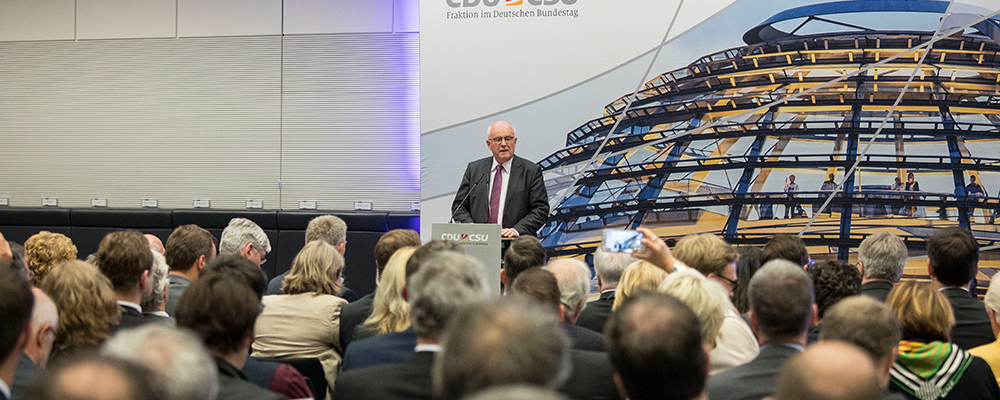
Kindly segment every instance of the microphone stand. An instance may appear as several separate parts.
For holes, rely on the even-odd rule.
[[[453,210],[451,217],[450,223],[455,223],[455,215],[460,207],[461,208],[471,195],[472,192],[488,173],[483,173],[470,189],[466,196],[463,199]],[[470,213],[471,215],[471,210]]]

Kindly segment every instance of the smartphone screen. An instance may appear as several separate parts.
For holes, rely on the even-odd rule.
[[[632,230],[605,230],[602,244],[605,250],[611,252],[630,253],[641,252],[643,247],[641,243],[642,233]]]

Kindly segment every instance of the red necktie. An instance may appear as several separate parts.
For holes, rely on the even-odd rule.
[[[490,198],[490,209],[488,223],[493,224],[498,223],[498,216],[500,205],[500,200],[502,185],[502,176],[503,166],[498,164],[493,180]]]

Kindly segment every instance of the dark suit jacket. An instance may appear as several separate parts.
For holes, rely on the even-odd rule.
[[[119,331],[139,327],[149,323],[162,322],[169,320],[162,317],[148,318],[140,312],[130,307],[120,305],[121,311],[121,318],[117,330]]]
[[[709,378],[708,389],[709,398],[713,400],[759,400],[772,394],[779,371],[785,362],[800,351],[796,349],[778,344],[774,344],[762,348],[760,354],[748,363],[728,370]]]
[[[613,379],[614,370],[607,353],[571,350],[571,362],[572,370],[568,380],[559,388],[559,392],[574,400],[619,400],[620,396]]]
[[[879,300],[885,302],[889,293],[893,287],[892,283],[885,281],[871,281],[861,286],[861,294],[863,294]]]
[[[606,352],[604,341],[604,335],[566,322],[559,323],[563,330],[571,340],[573,350],[579,350],[599,352]]]
[[[25,394],[27,387],[41,375],[42,371],[26,354],[22,354],[16,369],[13,382],[10,386],[11,392],[11,400],[17,400],[26,399]]]
[[[616,293],[612,290],[601,294],[598,300],[588,302],[577,321],[576,326],[582,327],[599,333],[603,333],[605,324],[611,313]]]
[[[347,304],[342,307],[340,318],[340,329],[339,338],[341,345],[341,349],[346,349],[352,338],[355,328],[360,325],[371,315],[373,308],[374,293],[370,293],[354,302]]]
[[[954,343],[964,350],[969,350],[975,347],[991,343],[995,340],[989,320],[989,317],[982,302],[973,298],[969,292],[961,288],[949,287],[940,290],[948,299],[952,307],[956,323],[951,332],[952,343]]]
[[[218,368],[219,378],[219,392],[216,400],[273,400],[286,399],[285,397],[278,394],[262,388],[248,381],[245,375],[239,370],[224,360],[217,358],[215,360]]]
[[[382,364],[398,364],[404,362],[413,356],[416,345],[416,335],[412,327],[404,331],[386,334],[362,340],[352,342],[346,350],[342,364],[342,370],[347,371]]]
[[[501,219],[502,228],[513,228],[521,235],[535,235],[544,223],[549,212],[548,195],[545,187],[541,169],[537,164],[514,155],[512,159],[511,168],[505,200],[504,213]],[[489,217],[490,176],[484,176],[490,174],[493,158],[487,157],[468,164],[452,206],[455,221],[466,223],[486,223]],[[477,185],[470,195],[470,190],[472,185]],[[463,201],[468,194],[468,200]]]
[[[335,387],[334,400],[369,399],[375,400],[390,399],[421,399],[430,400],[433,395],[432,372],[435,356],[435,352],[417,352],[408,360],[399,364],[384,364],[343,372],[338,376]]]

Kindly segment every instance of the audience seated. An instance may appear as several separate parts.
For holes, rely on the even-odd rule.
[[[439,342],[441,334],[458,308],[464,304],[484,300],[488,294],[485,268],[473,258],[456,253],[442,252],[427,260],[411,278],[407,293],[412,303],[410,311],[417,342],[412,358],[400,364],[384,364],[344,372],[337,380],[334,399],[431,399],[433,395],[432,378],[431,373],[436,355],[440,348]]]
[[[494,386],[514,384],[526,384],[551,389],[558,387],[567,377],[570,352],[568,340],[558,327],[555,314],[550,307],[544,307],[531,300],[516,298],[505,298],[498,301],[471,304],[457,312],[442,335],[441,351],[435,361],[433,375],[436,398],[443,400],[458,400]]]
[[[861,288],[861,293],[884,302],[889,292],[902,275],[908,254],[906,246],[900,238],[885,231],[866,237],[858,249],[858,267],[863,277]]]
[[[249,382],[241,370],[249,354],[250,345],[253,340],[255,322],[261,310],[261,304],[256,294],[244,283],[222,274],[210,274],[200,278],[187,289],[178,306],[176,315],[177,325],[191,330],[197,334],[215,359],[219,380],[218,400],[284,399],[284,397]]]
[[[513,283],[520,273],[530,268],[541,267],[545,265],[547,257],[543,246],[538,238],[528,235],[515,237],[505,252],[500,277],[501,283],[506,287]]]
[[[669,399],[674,400],[705,399],[705,385],[708,368],[708,358],[697,317],[689,308],[675,298],[665,294],[647,292],[635,295],[625,301],[608,322],[607,333],[609,353],[616,372],[616,381],[623,398],[635,400]]]
[[[812,283],[800,265],[783,259],[777,259],[764,264],[751,281],[748,293],[751,309],[749,313],[751,325],[761,345],[760,354],[748,363],[730,369],[711,378],[708,386],[709,396],[712,400],[761,399],[772,394],[778,373],[786,361],[805,348],[807,327],[815,320],[816,310]]]
[[[149,400],[169,400],[161,384],[155,378],[152,372],[142,365],[123,360],[90,356],[88,357],[74,357],[48,371],[29,388],[27,397],[36,400],[132,400],[136,399]]]
[[[560,300],[559,307],[560,326],[571,340],[573,349],[601,352],[605,352],[604,335],[575,325],[581,313],[585,307],[590,285],[590,276],[589,269],[585,263],[577,259],[563,258],[551,262],[544,268],[553,274],[558,284],[556,291]]]
[[[152,287],[150,296],[141,303],[142,312],[145,317],[154,319],[159,318],[163,319],[163,322],[173,325],[175,323],[174,319],[167,314],[165,310],[169,294],[168,290],[169,286],[169,268],[165,261],[164,256],[155,251],[152,251],[153,260],[152,275]]]
[[[712,234],[686,235],[676,245],[673,250],[674,256],[689,267],[698,271],[705,277],[721,285],[727,293],[726,298],[733,296],[737,287],[738,276],[736,272],[736,263],[738,255],[735,249],[721,238]],[[728,301],[724,301],[722,311],[725,315],[717,341],[714,333],[710,341],[706,338],[713,346],[710,355],[711,374],[714,375],[733,367],[747,363],[759,354],[759,346],[747,322],[742,319],[736,309]],[[688,306],[693,305],[682,299]]]
[[[11,400],[11,385],[13,384],[17,367],[22,358],[24,349],[32,333],[32,317],[33,297],[30,284],[24,277],[16,274],[5,265],[0,271],[0,322],[0,366],[0,400]],[[6,262],[10,263],[10,256],[8,252]],[[6,244],[1,235],[0,240]]]
[[[778,234],[771,238],[763,247],[760,261],[762,266],[763,265],[774,259],[783,259],[791,262],[801,267],[805,266],[811,262],[809,254],[802,239],[795,235]]]
[[[339,297],[344,259],[334,246],[320,240],[307,243],[293,261],[290,273],[282,283],[283,295],[272,295],[263,297],[263,310],[258,318],[253,344],[253,356],[267,358],[318,358],[322,365],[331,391],[336,379],[343,353],[338,336],[340,310],[347,301]],[[332,398],[332,391],[325,396]]]
[[[982,359],[969,354],[956,344],[949,342],[949,332],[956,322],[947,298],[930,283],[909,281],[897,284],[888,296],[886,303],[900,322],[903,340],[899,343],[899,354],[892,368],[890,390],[904,395],[910,399],[930,400],[939,399],[960,399],[967,400],[1000,398],[1000,389],[989,365]]]
[[[411,326],[409,305],[403,293],[403,289],[406,283],[406,263],[417,248],[400,248],[389,260],[381,277],[381,281],[375,293],[370,316],[350,334],[352,336],[351,340],[360,340],[379,335],[403,331]]]
[[[784,365],[778,378],[774,400],[882,400],[882,392],[877,383],[874,365],[868,355],[852,344],[834,341],[825,341],[812,346],[804,352],[795,356]]]
[[[928,265],[928,273],[935,284],[948,300],[953,311],[955,322],[950,335],[952,342],[962,349],[967,350],[993,342],[995,338],[991,328],[990,321],[982,302],[972,296],[969,290],[971,281],[978,273],[979,245],[968,230],[960,228],[947,228],[939,231],[930,238],[927,245]]]
[[[421,244],[419,233],[409,229],[394,229],[382,235],[374,247],[374,257],[376,272],[376,286],[380,285],[381,276],[391,257],[400,249],[406,247],[418,248]],[[344,306],[341,315],[340,334],[341,348],[346,349],[352,338],[355,328],[363,323],[372,314],[375,292],[366,295]]]
[[[842,300],[827,310],[819,337],[820,341],[843,341],[857,346],[866,352],[874,363],[879,386],[885,391],[888,387],[892,368],[898,354],[898,347],[901,336],[900,326],[892,312],[883,302],[868,296],[853,296]],[[887,393],[884,399],[906,399],[900,393]]]
[[[218,252],[221,255],[237,254],[249,260],[259,267],[266,261],[266,254],[271,251],[270,241],[264,231],[255,223],[245,218],[233,218],[222,232],[219,243]]]
[[[313,218],[307,226],[305,234],[305,244],[318,240],[323,241],[335,247],[338,252],[343,256],[346,250],[347,225],[343,220],[338,217],[331,215],[324,215]],[[291,271],[289,270],[271,280],[268,285],[267,295],[283,294],[282,289],[282,283],[284,279]],[[346,299],[349,303],[358,300],[357,295],[350,289],[343,285],[341,293],[336,296]]]
[[[749,303],[747,297],[747,290],[749,283],[753,276],[761,266],[760,259],[763,251],[758,247],[741,247],[737,249],[739,256],[736,264],[737,280],[736,287],[733,292],[732,302],[738,314],[746,314],[749,310]]]
[[[189,331],[175,328],[160,324],[151,324],[117,334],[105,344],[101,352],[105,356],[129,361],[146,366],[153,374],[157,381],[161,382],[168,400],[214,400],[219,392],[219,378],[217,369],[211,356],[198,337]]]
[[[615,311],[627,298],[627,297],[641,291],[647,291],[651,292],[656,291],[662,281],[669,274],[662,267],[655,265],[649,261],[639,260],[628,265],[615,292],[615,298],[612,307]]]
[[[26,399],[25,394],[28,385],[38,378],[42,370],[46,368],[55,338],[59,316],[55,304],[41,289],[31,288],[34,298],[29,335],[15,372],[13,384],[11,386],[11,398],[15,400]]]
[[[153,322],[161,322],[160,318],[146,318],[142,313],[140,304],[151,296],[152,290],[152,271],[153,257],[147,241],[140,232],[131,230],[113,232],[106,235],[100,244],[96,259],[101,272],[110,279],[122,311],[118,329],[129,329]]]
[[[51,268],[56,265],[67,261],[76,259],[77,255],[77,248],[69,238],[62,234],[46,231],[42,231],[26,239],[24,245],[26,262],[33,275],[32,285],[39,286]]]
[[[587,303],[586,307],[582,310],[578,319],[576,325],[599,333],[603,333],[606,322],[611,313],[616,289],[627,266],[634,261],[630,254],[609,252],[599,246],[595,252],[593,262],[597,277],[600,297],[596,300]]]
[[[806,271],[813,283],[815,294],[815,302],[817,306],[817,319],[809,330],[807,341],[811,344],[817,340],[825,313],[828,309],[842,299],[860,293],[861,277],[857,268],[849,264],[834,260],[813,263],[807,266]]]
[[[721,329],[724,323],[726,309],[729,304],[724,293],[725,289],[696,270],[688,270],[671,273],[659,286],[658,291],[672,296],[684,303],[698,318],[701,328],[701,334],[706,351],[711,352],[718,348],[717,344],[721,339]]]
[[[992,278],[988,289],[984,298],[984,303],[994,335],[1000,334],[1000,307],[1000,274],[995,274]],[[969,351],[970,354],[984,359],[990,366],[993,371],[996,378],[1000,383],[1000,340],[988,344],[976,347]]]
[[[79,260],[72,260],[55,266],[47,275],[40,288],[51,297],[59,312],[59,319],[52,359],[81,350],[95,349],[100,346],[110,337],[113,327],[118,323],[121,311],[110,280],[94,266]]]
[[[169,279],[169,292],[165,311],[172,316],[175,312],[178,303],[185,290],[190,286],[192,282],[198,279],[206,265],[216,257],[216,239],[207,230],[191,224],[177,227],[168,238],[165,250],[165,261],[170,268]]]

